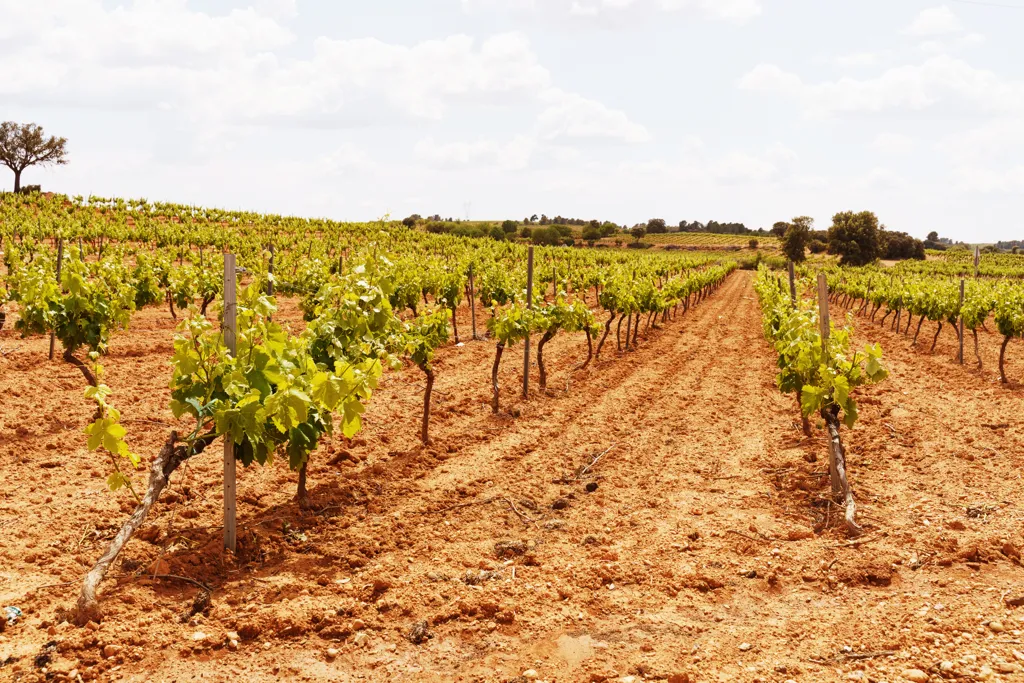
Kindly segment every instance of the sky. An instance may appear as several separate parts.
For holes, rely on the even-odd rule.
[[[0,119],[35,123],[69,140],[70,165],[26,171],[22,182],[73,195],[117,196],[345,220],[435,214],[474,219],[518,219],[541,213],[631,224],[649,219],[743,222],[753,229],[807,214],[824,230],[838,210],[872,210],[889,229],[975,242],[1024,237],[1024,0],[485,0],[0,0]]]

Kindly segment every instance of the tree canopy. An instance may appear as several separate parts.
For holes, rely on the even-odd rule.
[[[15,173],[14,192],[21,191],[21,174],[26,168],[34,166],[63,165],[67,163],[67,138],[46,137],[42,128],[35,124],[19,124],[11,121],[0,123],[0,161]]]
[[[842,265],[862,266],[875,261],[880,255],[879,221],[876,215],[869,211],[855,212],[848,211],[838,213],[833,216],[833,224],[829,230],[828,252],[840,256]]]

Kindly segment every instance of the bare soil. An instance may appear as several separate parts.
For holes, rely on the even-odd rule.
[[[0,332],[0,606],[18,606],[25,614],[0,635],[0,680],[87,680],[584,681],[899,681],[910,668],[940,680],[1022,679],[1024,610],[1007,605],[1024,595],[1021,549],[1022,390],[994,382],[993,334],[983,338],[984,372],[950,361],[951,333],[931,356],[900,336],[858,318],[858,342],[881,341],[892,376],[861,394],[861,421],[844,435],[865,537],[851,543],[828,496],[826,443],[818,424],[813,439],[802,438],[793,398],[776,391],[774,354],[761,335],[759,310],[748,272],[737,272],[720,290],[683,317],[647,334],[636,352],[617,354],[612,336],[600,363],[573,373],[586,351],[582,337],[561,335],[546,346],[550,391],[521,401],[521,346],[506,351],[501,373],[503,413],[493,417],[489,408],[492,342],[470,342],[438,353],[431,446],[417,442],[424,377],[415,366],[387,375],[367,412],[365,432],[349,444],[339,438],[322,445],[309,465],[313,510],[300,510],[294,500],[297,476],[284,463],[239,470],[239,552],[232,558],[221,551],[221,457],[216,446],[178,472],[140,535],[129,543],[102,592],[103,621],[82,629],[60,620],[60,611],[73,606],[80,580],[134,506],[127,494],[106,491],[104,458],[86,451],[83,430],[91,414],[78,369],[46,358],[47,340]],[[166,408],[173,324],[165,310],[137,312],[130,331],[117,334],[103,366],[136,451],[152,458],[176,423]],[[199,587],[178,579],[152,579],[152,573],[185,577],[212,588],[208,606]],[[295,302],[285,300],[280,318],[301,325]],[[468,338],[468,312],[461,313],[459,330]]]

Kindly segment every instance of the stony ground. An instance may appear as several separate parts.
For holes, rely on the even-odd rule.
[[[495,417],[488,406],[492,342],[471,342],[439,352],[431,446],[417,443],[423,377],[416,367],[388,375],[368,410],[365,431],[355,442],[331,441],[314,454],[309,474],[314,509],[301,511],[294,501],[296,478],[283,462],[239,472],[239,553],[221,553],[220,451],[215,447],[178,473],[140,535],[129,543],[103,590],[103,622],[80,629],[60,620],[61,609],[74,605],[78,583],[133,507],[126,496],[105,491],[106,462],[85,450],[82,429],[91,416],[77,369],[45,359],[47,340],[0,332],[0,602],[25,612],[0,635],[0,680],[257,681],[778,681],[1022,680],[1024,593],[1021,547],[1022,389],[997,383],[998,338],[982,334],[983,371],[953,362],[953,334],[942,333],[935,353],[911,346],[909,338],[856,318],[858,342],[881,341],[892,376],[861,394],[862,420],[845,436],[865,537],[851,543],[827,498],[826,446],[820,430],[803,439],[792,399],[774,389],[774,354],[762,337],[751,273],[740,272],[687,315],[643,336],[639,351],[619,354],[613,344],[590,369],[574,371],[586,348],[581,338],[561,336],[550,344],[550,391],[520,401],[521,350],[507,351],[501,375],[503,412]],[[105,372],[138,453],[155,454],[175,421],[166,409],[173,322],[164,310],[137,312],[130,331],[116,334]],[[183,577],[212,588],[208,605],[197,585],[178,579],[152,579],[153,573]],[[300,325],[294,302],[284,301],[281,318]]]

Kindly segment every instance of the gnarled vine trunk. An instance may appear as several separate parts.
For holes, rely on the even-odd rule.
[[[598,358],[605,342],[610,333],[610,328],[612,323],[616,317],[616,312],[612,311],[611,315],[605,325],[605,331],[598,344],[594,359]]]
[[[424,394],[424,400],[421,435],[421,440],[424,445],[429,444],[428,426],[429,428],[430,406],[431,396],[435,378],[432,369],[425,364],[419,366],[426,376],[426,386]]]
[[[1005,352],[1008,344],[1011,339],[1011,335],[1006,335],[1003,341],[1000,349],[999,366],[1000,382],[1004,384],[1008,383],[1008,379],[1005,372],[1004,366]]]
[[[980,355],[978,337],[976,329],[972,329],[972,333],[974,344],[974,350],[978,364],[978,368],[979,370],[983,369],[983,363]]]
[[[829,432],[829,461],[830,477],[833,496],[837,501],[842,500],[845,508],[845,520],[848,533],[852,536],[859,536],[862,532],[861,528],[855,523],[856,504],[847,479],[845,455],[840,435],[840,426],[837,407],[822,409],[821,415],[825,422]]]
[[[97,383],[96,377],[85,363],[73,355],[69,349],[65,349],[62,357],[64,361],[78,368],[81,372],[86,380],[91,386],[96,387]]]
[[[498,372],[501,359],[505,345],[503,341],[499,341],[496,348],[496,353],[491,375],[493,396],[492,397],[492,412],[496,414],[499,410],[499,395]]]
[[[183,462],[200,453],[216,438],[213,434],[200,438],[192,448],[187,445],[175,445],[179,439],[173,430],[151,465],[147,492],[131,516],[111,542],[110,546],[85,577],[76,608],[75,622],[82,626],[91,621],[100,621],[102,617],[97,598],[97,588],[125,545],[144,522],[152,506],[157,500],[167,484],[171,475]]]
[[[937,330],[933,339],[933,343],[930,349],[930,353],[933,353],[935,349],[939,335],[943,327],[943,322],[939,320]]]
[[[546,370],[543,360],[543,351],[546,344],[555,334],[558,330],[553,328],[547,330],[538,342],[537,355],[537,359],[539,374],[539,384],[541,392],[546,390],[546,381],[547,377]]]

